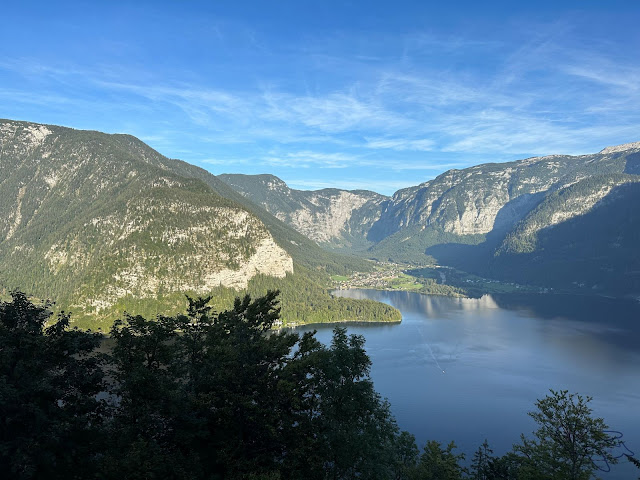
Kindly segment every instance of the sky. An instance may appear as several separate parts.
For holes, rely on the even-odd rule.
[[[544,155],[594,153],[609,145],[640,141],[640,1],[593,0],[548,2],[368,1],[160,1],[40,2],[25,0],[4,4],[0,16],[0,117],[137,136],[164,155],[199,165],[213,173],[275,174],[294,188],[313,189],[329,187],[372,190],[385,194],[429,180],[449,169]]]

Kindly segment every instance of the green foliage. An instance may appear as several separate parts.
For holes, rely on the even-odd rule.
[[[584,397],[564,391],[551,390],[551,394],[536,402],[537,411],[528,413],[540,427],[534,433],[534,439],[528,439],[523,435],[521,444],[514,447],[514,452],[520,456],[521,464],[520,470],[531,478],[574,480],[586,480],[592,478],[596,470],[594,459],[601,458],[612,464],[617,463],[617,459],[612,455],[611,450],[619,445],[619,441],[605,432],[608,427],[601,418],[593,418],[591,409],[588,405],[592,397]]]
[[[310,333],[303,336],[287,332],[267,333],[278,319],[277,292],[270,291],[266,296],[253,300],[248,296],[235,301],[232,309],[214,315],[207,299],[190,300],[187,315],[160,317],[155,321],[129,316],[112,327],[115,388],[111,392],[120,399],[109,438],[114,442],[110,449],[115,454],[105,460],[109,477],[132,469],[142,475],[151,465],[156,476],[176,478],[206,478],[217,475],[226,478],[341,478],[351,477],[384,478],[394,464],[394,446],[398,431],[387,404],[379,398],[369,377],[370,360],[366,354],[362,337],[346,335],[345,329],[336,329],[331,347],[323,347]]]
[[[98,335],[68,329],[69,317],[63,313],[52,321],[51,304],[34,305],[21,292],[12,292],[10,302],[0,302],[0,470],[4,479],[55,478],[85,478],[92,469],[89,444],[101,438],[102,403],[95,396],[104,389],[102,363],[102,356],[94,352],[101,340]]]
[[[371,364],[361,336],[348,335],[345,328],[335,328],[331,346],[320,345],[313,332],[302,334],[271,330],[281,316],[276,291],[257,298],[236,298],[232,307],[217,314],[207,298],[188,299],[186,314],[159,316],[154,320],[128,315],[113,324],[110,341],[99,348],[102,336],[69,329],[69,316],[62,314],[53,320],[49,304],[35,305],[20,292],[12,292],[10,301],[0,303],[0,466],[4,478],[116,479],[161,478],[186,479],[339,479],[356,478],[409,480],[466,478],[467,471],[453,441],[445,447],[434,441],[427,442],[420,456],[413,436],[398,429],[387,402],[376,393],[369,375]],[[538,410],[530,414],[541,428],[503,457],[494,458],[486,440],[474,455],[469,474],[474,479],[590,479],[594,472],[594,457],[616,463],[610,451],[619,441],[607,435],[602,419],[591,417],[588,397],[555,391],[537,403]]]
[[[640,460],[637,459],[627,454],[625,454],[625,456],[630,463],[631,463],[639,469],[640,469]],[[639,479],[640,480],[640,476]]]
[[[473,480],[488,480],[492,478],[491,471],[491,464],[495,459],[492,455],[493,451],[489,446],[488,441],[485,439],[483,443],[474,454],[470,469],[470,478]]]
[[[330,296],[326,289],[314,281],[312,277],[302,270],[296,274],[287,276],[283,279],[278,279],[264,275],[258,275],[250,282],[248,292],[254,296],[261,295],[269,289],[281,289],[282,316],[283,324],[288,325],[293,324],[350,322],[401,322],[400,312],[391,306],[378,302],[366,300],[359,300]]]
[[[69,318],[63,314],[47,328],[51,315],[48,304],[36,306],[22,294],[14,291],[12,301],[0,303],[0,466],[6,478],[175,478],[179,479],[218,478],[388,478],[398,463],[396,452],[401,437],[387,403],[379,398],[369,377],[370,362],[361,336],[348,336],[345,329],[336,329],[331,347],[322,346],[313,335],[271,331],[281,315],[275,290],[259,298],[236,298],[231,309],[216,313],[206,298],[188,299],[187,315],[159,316],[154,320],[128,315],[113,324],[106,355],[97,352],[102,336],[68,329]]]
[[[379,260],[416,265],[435,264],[435,259],[426,253],[427,249],[435,245],[451,243],[474,245],[481,243],[484,239],[484,235],[458,235],[446,232],[436,226],[424,227],[420,225],[415,225],[403,229],[385,238],[373,246],[366,252],[366,256]]]
[[[456,446],[454,442],[450,442],[444,449],[439,442],[433,441],[428,441],[425,446],[415,473],[414,478],[421,480],[461,480],[467,469],[460,466],[460,462],[466,457],[462,453],[458,454],[454,453]]]

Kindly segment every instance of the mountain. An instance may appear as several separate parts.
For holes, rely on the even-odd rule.
[[[417,264],[438,263],[497,278],[544,284],[541,273],[533,274],[533,270],[545,271],[545,263],[529,268],[525,257],[543,259],[542,250],[548,253],[555,249],[558,253],[548,274],[562,268],[561,251],[567,260],[566,268],[577,260],[578,250],[561,250],[568,237],[555,235],[576,218],[594,231],[602,231],[601,224],[593,223],[598,216],[590,216],[590,212],[633,203],[634,188],[631,184],[640,179],[640,142],[602,149],[598,154],[576,156],[554,155],[503,163],[489,163],[461,170],[450,170],[427,182],[398,191],[390,198],[364,191],[324,190],[302,192],[288,188],[279,178],[268,175],[222,175],[221,179],[299,231],[329,247],[340,247],[370,258]],[[603,244],[598,246],[601,265],[591,261],[589,278],[595,278],[599,269],[608,269],[626,256],[638,259],[637,249],[604,248]],[[624,222],[617,235],[622,238],[636,238],[636,224],[630,220]],[[608,291],[617,290],[618,283],[610,276],[597,287]],[[580,256],[597,245],[588,246],[594,235],[587,235],[582,241]],[[567,286],[586,282],[561,276],[565,280],[556,284]],[[603,243],[613,229],[609,229],[597,236]],[[617,245],[616,239],[609,239],[609,245]]]
[[[243,207],[216,194],[201,181],[182,177],[171,171],[165,159],[133,138],[125,135],[107,135],[97,132],[80,132],[59,127],[4,121],[0,125],[0,261],[3,265],[2,280],[49,292],[59,299],[82,298],[97,310],[114,305],[122,296],[154,296],[164,292],[183,291],[203,293],[216,286],[244,287],[257,272],[282,277],[293,270],[293,260],[285,250],[276,244],[266,227]]]
[[[640,295],[640,226],[632,206],[637,204],[637,190],[640,179],[640,143],[607,148],[596,154],[577,156],[548,156],[500,164],[481,165],[462,170],[449,171],[422,185],[397,192],[371,232],[388,234],[367,252],[373,257],[419,263],[432,261],[491,278],[558,289],[612,295]]]
[[[571,286],[583,291],[620,295],[624,294],[637,295],[640,291],[640,218],[636,209],[640,202],[640,177],[633,175],[612,175],[585,179],[567,188],[551,194],[523,219],[501,244],[490,264],[490,271],[493,276],[516,281],[522,281],[547,287],[562,289]]]
[[[126,309],[137,313],[141,308],[147,313],[184,304],[183,293],[206,294],[215,291],[222,297],[229,297],[228,289],[256,288],[256,283],[274,288],[296,284],[322,298],[317,303],[326,307],[333,301],[315,281],[320,276],[354,267],[370,268],[367,262],[329,253],[245,199],[208,172],[180,161],[168,159],[134,137],[0,119],[0,284],[4,289],[19,288],[43,298],[55,298],[63,307],[73,309],[76,317],[112,319]],[[319,311],[299,302],[305,314],[291,310],[284,312],[302,321],[318,320]],[[335,312],[342,312],[352,307],[350,303],[335,299]]]
[[[298,231],[326,247],[339,247],[356,251],[368,248],[367,256],[420,263],[430,261],[424,251],[431,246],[450,243],[477,244],[484,242],[488,236],[504,235],[529,213],[547,194],[567,187],[585,178],[609,174],[635,173],[627,169],[627,159],[633,164],[633,143],[629,148],[611,147],[595,155],[573,156],[554,155],[498,164],[484,164],[461,170],[450,170],[427,182],[398,191],[390,198],[365,190],[350,191],[335,189],[304,191],[289,188],[283,181],[273,175],[220,175],[218,178]]]
[[[379,242],[385,239],[392,242],[401,237],[405,242],[407,237],[417,243],[415,237],[426,239],[418,245],[420,249],[443,243],[477,244],[506,234],[550,193],[560,190],[587,178],[601,175],[626,173],[627,160],[632,151],[623,150],[592,155],[574,156],[554,155],[498,164],[484,164],[461,170],[450,170],[423,184],[396,192],[379,220],[373,227],[370,236]],[[386,242],[372,249],[373,254],[386,252]],[[424,254],[423,250],[411,252],[414,257]]]
[[[347,299],[331,299],[324,288],[329,275],[371,270],[371,263],[361,257],[422,265],[435,262],[487,277],[562,289],[571,289],[610,294],[640,294],[640,229],[633,206],[638,204],[640,169],[640,143],[609,147],[596,154],[576,156],[555,155],[447,171],[435,178],[387,197],[371,191],[328,189],[309,191],[294,190],[273,175],[214,175],[188,163],[167,158],[134,137],[0,119],[0,292],[17,287],[39,296],[54,298],[80,316],[110,319],[124,310],[151,313],[184,304],[183,294],[215,294],[221,301],[232,301],[234,288],[259,294],[266,288],[283,289],[283,317],[296,322],[395,317],[392,311],[373,305],[351,304]],[[358,253],[359,258],[334,252]]]
[[[274,240],[291,255],[295,263],[315,271],[320,271],[332,274],[344,274],[354,271],[370,271],[371,263],[349,255],[343,255],[328,252],[324,249],[319,247],[315,240],[299,232],[294,228],[273,215],[258,202],[238,192],[219,178],[225,176],[215,176],[203,169],[183,161],[165,159],[167,168],[179,175],[190,178],[201,180],[222,197],[232,200],[261,220],[273,236]]]
[[[269,174],[256,175],[224,174],[217,177],[238,192],[312,240],[325,247],[350,251],[359,251],[364,250],[373,244],[367,237],[370,229],[379,218],[383,207],[390,198],[371,191],[361,190],[350,191],[337,189],[325,189],[313,191],[304,191],[289,188],[281,179]]]

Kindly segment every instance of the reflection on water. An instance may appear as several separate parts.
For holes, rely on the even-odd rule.
[[[519,438],[519,433],[530,433],[534,427],[526,413],[534,408],[535,400],[544,396],[549,388],[566,389],[595,397],[592,405],[596,415],[603,417],[612,428],[623,431],[630,449],[640,452],[640,307],[638,303],[599,298],[560,296],[505,295],[468,299],[421,295],[409,292],[393,292],[369,290],[339,290],[334,295],[378,300],[393,305],[403,313],[402,324],[361,324],[349,326],[350,333],[363,334],[367,340],[367,349],[373,361],[372,375],[378,391],[390,400],[400,426],[414,433],[421,444],[431,438],[445,442],[454,439],[469,456],[487,438],[498,454],[507,451]],[[317,329],[320,341],[330,342],[332,326],[301,327],[301,330]],[[625,478],[634,472],[618,465],[612,475],[603,475],[605,479]]]

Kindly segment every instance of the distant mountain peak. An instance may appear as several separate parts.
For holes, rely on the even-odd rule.
[[[633,142],[615,146],[609,146],[605,148],[598,153],[602,154],[608,154],[625,151],[629,150],[640,149],[640,142]]]

